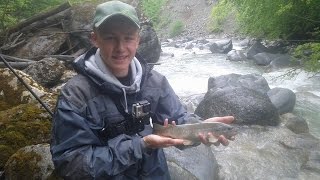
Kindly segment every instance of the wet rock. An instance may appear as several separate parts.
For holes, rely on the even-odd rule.
[[[208,91],[205,96],[203,101],[201,101],[199,105],[194,113],[205,119],[217,116],[221,116],[234,115],[237,124],[248,124],[271,125],[278,125],[279,121],[279,116],[277,110],[270,100],[268,96],[252,89],[241,87],[226,87],[224,88],[213,88]]]
[[[192,42],[188,42],[190,43],[186,43],[185,48],[186,49],[192,49],[194,46]]]
[[[281,68],[288,67],[291,65],[291,56],[287,54],[279,54],[278,56],[274,58],[274,61],[273,59],[268,67],[270,70],[276,70]]]
[[[259,92],[263,94],[266,94],[270,89],[268,83],[264,77],[260,75],[256,74],[249,74],[245,75],[235,74],[228,74],[230,75],[225,75],[217,77],[210,77],[208,81],[208,90],[212,88],[219,89],[221,89],[227,87],[242,87],[254,90]]]
[[[282,115],[281,114],[282,124],[283,122],[285,126],[293,132],[297,134],[302,133],[308,133],[309,131],[308,125],[305,119],[301,117],[299,117],[291,113],[287,113]]]
[[[286,128],[287,127],[262,126],[252,125],[247,127],[246,126],[240,127],[239,132],[234,141],[231,141],[228,147],[218,146],[220,147],[212,147],[212,150],[217,160],[219,167],[219,179],[257,179],[261,180],[280,179],[319,179],[320,175],[319,151],[320,145],[319,140],[307,134],[296,134]]]
[[[296,100],[296,96],[294,92],[292,90],[285,88],[274,88],[270,90],[267,93],[271,101],[275,106],[278,110],[279,114],[283,114],[285,113],[292,112],[295,105]]]
[[[258,54],[259,53],[265,52],[269,52],[268,48],[264,46],[261,42],[262,41],[255,41],[253,45],[248,49],[247,54],[247,58],[249,59],[253,59],[254,55]]]
[[[196,114],[204,118],[204,119],[216,116],[234,115],[238,124],[254,124],[277,125],[279,121],[279,116],[276,107],[272,103],[266,93],[270,90],[268,83],[261,75],[251,74],[246,75],[230,74],[213,78],[214,77],[209,78],[208,83],[208,90],[204,98],[195,111]]]
[[[232,51],[228,52],[227,56],[227,60],[234,61],[242,61],[246,60],[246,58],[243,52],[236,50],[230,50]]]
[[[153,28],[149,25],[144,25],[141,27],[140,34],[140,42],[139,47],[137,51],[147,62],[152,63],[156,63],[159,59],[161,51],[161,46],[158,38],[156,33]]]
[[[63,74],[65,69],[66,69],[62,62],[61,63],[58,59],[52,58],[45,58],[41,60],[28,66],[24,71],[28,74],[36,81],[40,84],[45,87],[52,87],[58,84]]]
[[[210,45],[210,51],[213,53],[223,53],[225,54],[232,50],[233,46],[232,41],[231,39],[227,40],[223,40],[217,41],[211,44]]]
[[[259,53],[253,56],[253,58],[254,62],[258,65],[266,66],[270,64],[270,62],[277,56],[274,54],[263,52],[261,53]]]
[[[191,179],[205,180],[210,179],[212,180],[217,179],[218,173],[218,168],[216,160],[213,153],[211,151],[210,147],[206,146],[202,144],[198,146],[184,149],[185,150],[179,150],[178,148],[174,147],[165,148],[164,150],[167,160],[169,168],[170,175],[172,179],[183,180],[187,179]]]

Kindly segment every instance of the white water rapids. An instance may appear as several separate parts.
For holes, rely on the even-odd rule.
[[[306,119],[309,125],[310,133],[319,138],[320,138],[320,75],[314,75],[301,70],[296,71],[297,73],[289,75],[290,68],[283,69],[271,72],[267,72],[265,67],[255,65],[251,61],[235,62],[228,61],[225,54],[212,54],[208,49],[200,50],[197,48],[187,50],[183,48],[166,47],[162,47],[164,54],[174,54],[174,58],[168,55],[164,55],[160,57],[159,65],[155,66],[154,69],[166,76],[178,96],[183,97],[205,93],[207,90],[207,82],[209,78],[233,73],[240,74],[249,74],[254,73],[262,75],[269,83],[270,88],[279,87],[291,89],[296,95],[297,99],[294,111],[293,113]],[[234,43],[235,49],[241,49],[241,47]]]

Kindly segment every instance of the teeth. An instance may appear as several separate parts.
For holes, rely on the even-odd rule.
[[[118,59],[123,59],[127,57],[125,56],[116,56],[113,58]]]

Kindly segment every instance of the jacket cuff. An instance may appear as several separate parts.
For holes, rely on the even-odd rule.
[[[144,141],[143,136],[140,141],[142,152],[148,154],[149,156],[152,152],[152,148],[148,147],[147,143]]]

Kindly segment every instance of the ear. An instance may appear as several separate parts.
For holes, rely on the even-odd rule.
[[[135,48],[138,48],[140,43],[140,35],[138,33],[137,42],[136,46],[138,46]]]
[[[91,32],[90,36],[91,38],[90,37],[91,42],[94,46],[98,48],[98,37],[96,36],[98,36],[96,32]]]

